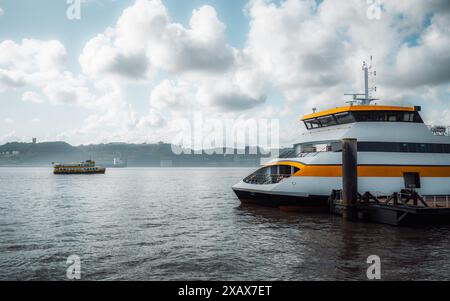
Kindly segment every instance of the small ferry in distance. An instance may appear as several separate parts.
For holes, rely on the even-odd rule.
[[[87,161],[79,163],[68,163],[70,164],[62,163],[54,163],[53,168],[54,166],[54,174],[105,174],[106,169],[104,167],[100,167],[95,165],[95,161],[89,160],[87,160]]]
[[[307,128],[293,148],[265,165],[232,187],[235,193],[242,203],[249,203],[279,207],[299,206],[314,209],[326,208],[330,191],[342,189],[342,155],[341,140],[345,138],[357,139],[358,171],[359,192],[369,192],[376,196],[389,196],[404,189],[413,189],[425,197],[443,197],[450,196],[450,131],[444,126],[427,127],[420,114],[421,107],[409,107],[374,105],[369,93],[368,80],[370,66],[364,63],[363,68],[365,79],[365,94],[351,94],[353,99],[348,106],[335,108],[306,115],[301,119]]]

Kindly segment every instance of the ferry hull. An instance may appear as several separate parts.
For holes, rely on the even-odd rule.
[[[237,189],[233,189],[242,204],[248,204],[264,206],[269,207],[278,207],[286,211],[297,211],[320,212],[327,211],[329,206],[328,205],[328,196],[315,196],[311,195],[307,197],[303,196],[294,196],[257,192],[249,191]]]

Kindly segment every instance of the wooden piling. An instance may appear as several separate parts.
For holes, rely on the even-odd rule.
[[[358,193],[358,185],[357,162],[357,139],[344,139],[341,141],[342,147],[342,175],[343,187],[342,191],[344,208],[343,211],[343,218],[346,220],[355,220],[357,217],[357,212],[356,208]]]

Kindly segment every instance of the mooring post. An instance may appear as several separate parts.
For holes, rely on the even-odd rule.
[[[341,141],[342,145],[342,168],[343,190],[342,188],[343,196],[343,203],[344,207],[343,214],[343,218],[346,220],[355,220],[357,217],[357,211],[356,207],[358,194],[358,185],[357,162],[357,139],[344,139]]]

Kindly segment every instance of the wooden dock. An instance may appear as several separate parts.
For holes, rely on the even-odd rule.
[[[358,193],[357,201],[354,207],[356,220],[366,221],[397,226],[410,226],[443,223],[450,223],[450,196],[420,196],[417,192],[413,191],[402,190],[401,192],[388,196],[384,196],[374,197],[371,193],[367,192],[362,195]],[[342,197],[342,191],[333,191],[330,197],[330,212],[335,214],[344,215],[345,206]]]

